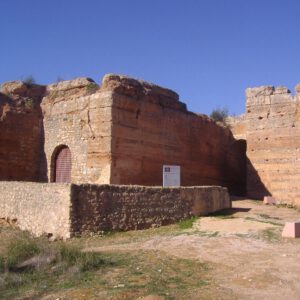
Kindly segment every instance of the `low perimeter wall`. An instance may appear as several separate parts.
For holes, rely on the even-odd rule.
[[[15,182],[0,182],[0,218],[17,221],[16,222],[21,229],[28,230],[37,235],[45,234],[60,238],[68,238],[78,234],[111,230],[120,230],[143,229],[155,226],[170,224],[195,215],[203,215],[223,209],[231,207],[231,202],[226,188],[215,186],[170,188],[135,186],[100,185],[81,184],[83,185],[66,184]]]
[[[70,236],[70,197],[71,193],[70,184],[55,184],[43,183],[21,182],[0,182],[0,217],[12,222],[14,222],[23,230],[27,230],[36,235],[49,234],[56,237],[69,238]]]

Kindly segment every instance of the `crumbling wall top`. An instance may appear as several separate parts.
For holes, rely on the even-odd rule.
[[[247,101],[246,106],[249,107],[261,107],[261,105],[289,105],[296,102],[298,95],[295,98],[291,93],[291,92],[287,87],[283,86],[276,86],[278,87],[270,86],[262,86],[258,87],[250,88],[246,89],[246,95]],[[298,85],[299,89],[300,91],[300,85]],[[297,86],[296,89],[297,91]]]
[[[246,96],[247,98],[251,98],[265,96],[269,96],[279,94],[289,94],[291,93],[289,89],[283,86],[273,87],[275,86],[259,86],[261,87],[247,88],[246,91]]]
[[[29,84],[22,81],[10,81],[4,83],[0,85],[0,91],[1,93],[11,97],[15,97],[17,96],[24,97],[39,98],[43,96],[45,92],[45,87],[44,85],[34,84]]]
[[[125,94],[129,96],[152,95],[159,95],[177,101],[179,100],[179,95],[175,92],[169,89],[161,87],[157,85],[140,80],[134,79],[126,76],[114,74],[106,74],[103,79],[101,89],[106,90],[113,90],[121,94]]]
[[[47,91],[49,92],[58,91],[67,91],[71,89],[79,88],[83,88],[88,86],[92,83],[95,83],[93,79],[85,77],[81,77],[79,78],[75,78],[77,79],[63,81],[48,85],[47,87]]]

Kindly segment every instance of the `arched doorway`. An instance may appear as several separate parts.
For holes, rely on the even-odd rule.
[[[53,182],[62,183],[66,183],[71,182],[71,173],[72,165],[71,152],[69,148],[67,146],[63,145],[56,148],[53,154],[52,168],[53,172],[52,180]]]

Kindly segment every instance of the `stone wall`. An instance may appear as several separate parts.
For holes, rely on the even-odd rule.
[[[110,230],[121,230],[140,229],[169,224],[196,215],[203,215],[223,209],[231,207],[231,202],[226,188],[209,186],[205,187],[168,188],[156,187],[130,186],[98,185],[53,184],[40,183],[0,182],[0,217],[15,222],[21,229],[28,230],[37,235],[45,234],[49,236],[65,238],[86,232],[96,232]]]
[[[162,185],[162,169],[164,164],[181,165],[181,182],[183,186],[202,185],[219,185],[228,187],[232,194],[245,194],[245,149],[234,139],[230,130],[217,124],[205,115],[198,115],[187,111],[186,105],[179,101],[179,96],[173,91],[148,83],[117,75],[108,75],[103,79],[102,89],[113,91],[112,126],[112,160],[111,183],[118,184]]]
[[[47,173],[48,181],[53,181],[54,162],[56,150],[63,145],[68,146],[71,152],[72,158],[72,172],[71,176],[72,182],[79,183],[91,182],[96,183],[110,183],[110,171],[111,119],[111,97],[109,93],[102,93],[99,89],[98,85],[88,78],[79,78],[75,80],[65,81],[47,86],[47,96],[43,98],[42,105],[44,120],[45,142],[45,151],[47,159]]]
[[[243,115],[235,116],[229,116],[226,120],[226,122],[229,126],[235,138],[239,140],[242,139],[246,139],[247,122],[246,115],[247,114],[241,114]]]
[[[185,104],[179,101],[179,96],[173,91],[142,81],[118,75],[109,74],[105,76],[100,87],[90,78],[79,78],[50,85],[45,87],[33,86],[29,88],[22,82],[4,84],[4,90],[8,99],[12,93],[17,96],[9,101],[20,104],[14,113],[7,113],[0,102],[0,112],[4,117],[4,121],[0,123],[0,150],[2,162],[0,166],[0,180],[24,180],[52,182],[54,178],[55,160],[58,151],[63,147],[69,147],[72,158],[71,183],[118,184],[162,185],[162,170],[164,164],[181,165],[181,182],[183,186],[204,185],[218,185],[228,187],[231,193],[242,195],[245,191],[245,152],[241,143],[234,139],[230,130],[217,124],[205,115],[198,115],[188,111]],[[33,99],[33,108],[27,108]]]
[[[122,230],[143,229],[155,226],[160,226],[169,224],[197,215],[203,215],[223,209],[231,207],[231,202],[226,188],[213,186],[205,187],[168,188],[156,187],[130,186],[101,185],[72,185],[72,212],[71,214],[73,234],[85,232],[93,232],[111,230]]]
[[[247,141],[247,155],[248,159],[247,174],[247,195],[252,198],[261,199],[267,195],[272,195],[276,198],[281,201],[300,205],[300,188],[299,184],[300,176],[300,126],[299,99],[300,85],[295,88],[297,93],[294,97],[286,87],[279,87],[265,86],[254,88],[250,88],[246,90],[247,102],[247,110],[245,118],[241,122],[242,126],[245,126],[245,134]],[[234,129],[233,131],[239,133],[239,131]],[[238,122],[236,126],[241,126]]]
[[[299,96],[293,97],[288,89],[284,87],[276,87],[267,86],[247,90],[247,143],[248,149],[247,153],[250,163],[248,170],[248,191],[249,195],[256,198],[271,194],[280,200],[287,202],[294,202],[300,206],[300,189],[299,185],[300,173],[300,141],[299,112],[298,108],[299,104]]]
[[[19,80],[1,85],[0,94],[0,180],[12,180],[39,181],[40,177],[40,167],[44,159],[42,145],[43,128],[41,110],[39,104],[45,88],[37,85],[27,85]]]
[[[27,230],[36,235],[40,235],[45,234],[50,236],[67,238],[70,237],[70,220],[69,220],[71,201],[70,196],[70,184],[52,184],[42,183],[20,182],[1,182],[0,184],[0,217],[17,224],[22,230]]]

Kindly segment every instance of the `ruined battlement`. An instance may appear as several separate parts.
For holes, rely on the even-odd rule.
[[[185,186],[196,185],[220,185],[228,187],[232,193],[242,194],[245,187],[244,168],[244,145],[235,140],[229,129],[219,125],[205,115],[198,115],[187,110],[186,104],[179,101],[179,95],[172,90],[150,83],[121,75],[109,74],[104,76],[100,85],[91,79],[83,77],[51,84],[47,86],[31,85],[18,81],[4,83],[1,89],[8,101],[8,109],[14,105],[9,101],[19,101],[20,107],[24,107],[24,117],[20,118],[18,114],[12,112],[10,118],[0,122],[0,180],[48,181],[52,182],[56,180],[56,157],[63,147],[69,149],[71,165],[70,181],[74,183],[119,184],[162,185],[162,166],[166,164],[179,165],[182,171],[181,184]],[[4,111],[0,102],[0,111],[2,116]]]
[[[4,83],[0,85],[0,93],[1,93],[13,99],[20,99],[20,97],[29,98],[36,100],[40,99],[45,95],[46,87],[47,86],[36,84],[26,84],[25,82],[21,81],[10,81]]]
[[[300,83],[295,88],[296,94],[294,97],[291,92],[287,87],[281,86],[273,87],[275,86],[263,86],[251,88],[246,88],[246,106],[248,107],[266,105],[278,105],[288,103],[295,103],[300,98],[299,93],[300,95]]]
[[[101,89],[105,89],[113,90],[121,94],[125,94],[133,96],[150,95],[163,97],[171,99],[175,101],[179,101],[179,95],[175,92],[169,89],[141,80],[134,79],[130,77],[122,75],[112,74],[108,74],[103,77]]]
[[[121,75],[109,74],[104,76],[101,86],[89,78],[84,77],[43,86],[17,81],[2,84],[0,95],[0,181],[0,218],[17,221],[19,226],[38,235],[45,234],[66,238],[86,232],[96,232],[100,230],[123,230],[147,228],[171,223],[195,215],[200,215],[230,207],[231,203],[227,191],[242,196],[245,191],[245,142],[235,140],[229,129],[219,125],[205,115],[198,115],[188,111],[185,104],[179,101],[179,95],[172,90]],[[163,187],[163,165],[180,166],[180,187]]]
[[[54,91],[66,91],[74,89],[86,88],[88,86],[92,83],[96,83],[95,82],[93,79],[86,77],[81,77],[71,80],[61,81],[53,84],[47,85],[47,92],[50,93]]]
[[[39,167],[41,143],[41,134],[42,128],[41,123],[42,115],[40,107],[41,93],[42,87],[35,85],[32,89],[21,82],[15,82],[2,85],[0,96],[0,180],[22,180],[35,181],[39,176]]]
[[[264,86],[246,89],[247,106],[245,116],[238,118],[234,118],[230,120],[232,131],[236,138],[244,138],[247,142],[247,155],[248,159],[247,174],[247,193],[249,197],[261,199],[265,196],[271,195],[280,201],[296,204],[300,205],[299,197],[300,191],[298,183],[300,175],[300,159],[299,155],[300,143],[300,83],[295,87],[296,93],[295,97],[287,87],[281,86],[276,87],[272,86]]]
[[[103,78],[101,85],[98,85],[93,79],[85,77],[78,78],[71,80],[63,81],[46,86],[43,96],[43,105],[58,103],[62,101],[67,101],[74,100],[81,97],[87,97],[96,93],[104,95],[115,93],[116,97],[121,96],[123,102],[124,101],[129,98],[132,100],[143,101],[160,105],[163,107],[183,111],[187,111],[186,104],[179,101],[179,95],[175,92],[169,89],[147,82],[122,75],[112,74],[106,74]],[[19,85],[23,85],[21,81],[19,82],[11,82],[12,87],[8,84],[8,88],[13,89],[18,89]],[[94,99],[99,98],[97,95]],[[21,95],[25,94],[19,93]]]
[[[279,94],[289,94],[291,93],[289,89],[283,86],[273,87],[275,86],[262,86],[258,87],[248,88],[246,90],[246,97],[249,98],[264,96],[267,96]]]
[[[169,89],[161,87],[157,85],[140,80],[135,79],[125,76],[113,74],[108,74],[104,76],[101,87],[101,91],[112,91],[112,92],[122,96],[123,100],[125,96],[135,100],[148,102],[160,105],[160,106],[172,109],[183,111],[187,111],[186,104],[179,101],[179,95],[175,92]]]

